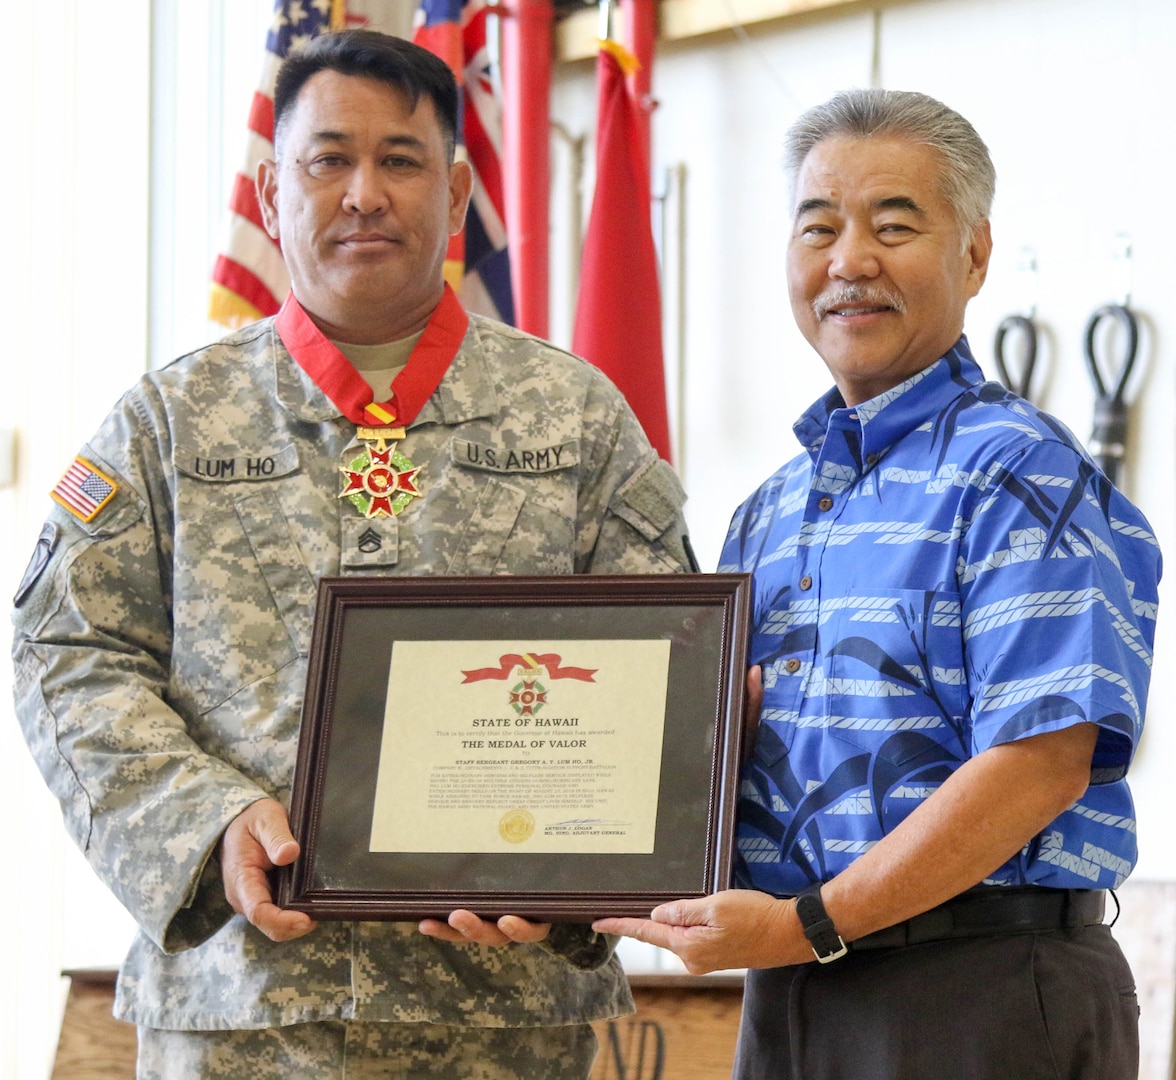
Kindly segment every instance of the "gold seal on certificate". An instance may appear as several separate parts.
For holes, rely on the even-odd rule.
[[[535,823],[534,817],[524,809],[516,808],[504,814],[499,823],[499,833],[504,840],[517,844],[525,842],[533,835]]]

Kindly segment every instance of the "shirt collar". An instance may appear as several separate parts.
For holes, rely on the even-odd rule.
[[[972,356],[966,338],[962,335],[955,345],[938,360],[896,386],[854,407],[846,407],[840,391],[834,388],[817,400],[794,424],[793,429],[798,440],[815,463],[830,430],[856,429],[860,434],[861,459],[870,466],[880,459],[891,446],[941,412],[965,391],[985,381],[983,374]]]

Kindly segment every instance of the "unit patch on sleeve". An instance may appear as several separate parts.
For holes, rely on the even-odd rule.
[[[56,548],[58,537],[58,527],[51,522],[46,522],[42,529],[29,562],[13,600],[14,606],[19,607],[39,578],[47,565]]]
[[[53,498],[68,511],[84,522],[91,522],[110,501],[118,490],[118,484],[84,458],[77,457],[50,493]]]

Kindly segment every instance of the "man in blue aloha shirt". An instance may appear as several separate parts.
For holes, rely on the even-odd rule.
[[[853,90],[807,112],[791,129],[786,151],[794,216],[786,267],[794,316],[837,384],[793,428],[805,452],[771,477],[734,515],[719,569],[755,575],[751,686],[763,695],[755,747],[744,770],[738,829],[738,889],[658,907],[649,921],[609,919],[595,925],[673,949],[692,971],[749,967],[735,1076],[742,1080],[889,1080],[1136,1077],[1138,1007],[1131,972],[1103,920],[1106,895],[1126,878],[1136,859],[1134,810],[1125,775],[1143,729],[1161,559],[1150,527],[1058,421],[982,377],[962,334],[965,307],[984,282],[991,246],[988,218],[996,177],[985,145],[965,118],[922,94]]]

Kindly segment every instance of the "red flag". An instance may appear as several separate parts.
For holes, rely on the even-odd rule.
[[[637,122],[639,109],[627,89],[621,59],[632,60],[615,42],[602,41],[597,66],[598,97],[596,186],[583,251],[573,350],[601,369],[624,394],[657,452],[670,461],[670,442],[665,389],[658,265],[651,227],[649,169]]]

